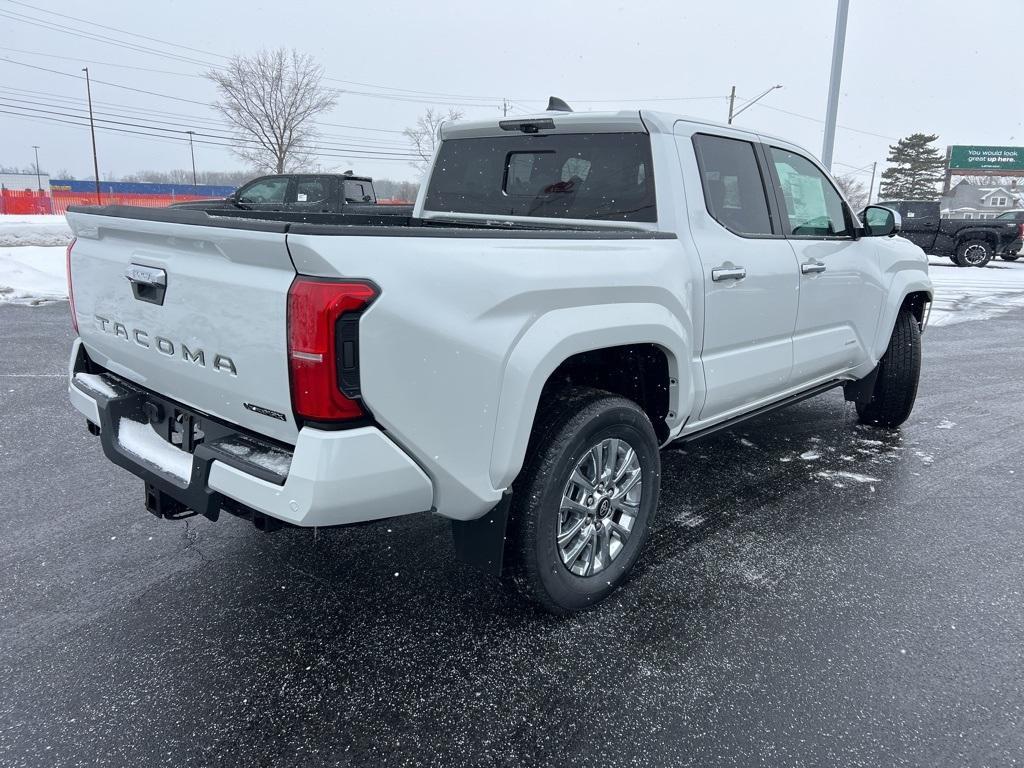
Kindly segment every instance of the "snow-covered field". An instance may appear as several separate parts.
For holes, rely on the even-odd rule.
[[[37,305],[66,300],[67,296],[65,265],[65,246],[22,246],[12,248],[0,247],[0,303],[11,303]]]
[[[70,238],[70,232],[62,216],[12,216],[0,218],[0,303],[42,304],[66,299],[65,246]],[[949,259],[930,257],[930,273],[936,289],[936,296],[931,315],[931,326],[942,326],[973,320],[982,320],[1024,306],[1024,261],[1008,262],[996,259],[985,269],[955,267]],[[4,237],[12,240],[16,237],[25,244],[16,247]]]
[[[71,239],[71,231],[64,216],[60,215],[0,215],[0,248],[8,246],[52,246],[67,245]]]

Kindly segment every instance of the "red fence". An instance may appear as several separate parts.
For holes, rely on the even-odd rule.
[[[50,194],[28,190],[6,190],[0,190],[0,214],[17,214],[21,215],[42,214],[64,214],[69,205],[97,205],[96,193],[79,193],[64,191],[52,191]],[[111,194],[101,193],[100,200],[103,205],[122,205],[152,207],[164,207],[176,202],[210,199],[202,196],[129,194]]]

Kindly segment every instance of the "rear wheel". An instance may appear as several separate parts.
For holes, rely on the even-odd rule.
[[[958,266],[962,266],[985,267],[992,259],[994,255],[992,247],[987,241],[981,240],[970,240],[962,242],[958,245],[954,259]]]
[[[553,614],[564,615],[594,606],[611,594],[627,577],[643,546],[658,500],[660,481],[660,460],[657,437],[646,414],[636,403],[600,390],[573,388],[555,396],[539,410],[525,467],[513,492],[512,511],[516,582],[525,595]]]
[[[890,428],[898,427],[909,417],[916,399],[921,365],[921,343],[920,330],[916,319],[910,311],[902,310],[899,314],[887,349],[879,363],[879,369],[871,399],[865,403],[858,402],[856,406],[861,423]]]

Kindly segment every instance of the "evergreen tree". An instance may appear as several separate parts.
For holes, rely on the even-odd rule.
[[[904,138],[900,139],[896,145],[890,145],[887,161],[893,164],[881,174],[880,200],[920,200],[933,201],[938,199],[939,193],[936,185],[944,179],[945,159],[940,150],[931,145],[939,136],[920,133],[916,133]]]

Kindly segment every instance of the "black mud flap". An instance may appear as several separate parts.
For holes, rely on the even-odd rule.
[[[452,532],[456,555],[461,561],[470,565],[487,574],[499,577],[503,575],[510,506],[512,497],[511,492],[506,491],[499,503],[482,517],[467,521],[452,520]]]
[[[859,403],[863,405],[870,403],[873,397],[876,383],[880,369],[880,363],[868,375],[861,379],[853,381],[847,382],[843,385],[844,392],[844,396],[847,401]]]

